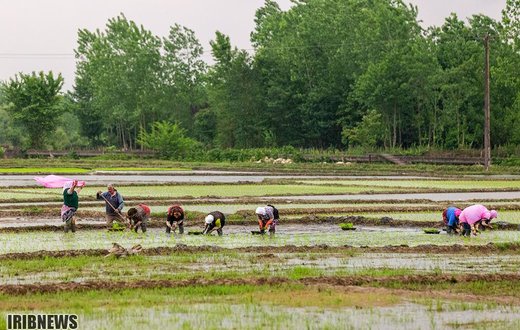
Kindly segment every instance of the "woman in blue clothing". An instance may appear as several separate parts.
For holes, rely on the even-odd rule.
[[[443,220],[445,224],[447,227],[447,233],[450,234],[454,234],[459,232],[459,218],[461,211],[460,209],[452,206],[453,207],[448,207],[443,213]]]

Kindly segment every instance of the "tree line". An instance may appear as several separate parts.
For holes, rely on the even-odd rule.
[[[49,73],[20,74],[4,83],[0,91],[0,123],[4,128],[0,134],[0,142],[31,147],[89,147],[112,146],[125,149],[145,148],[162,150],[166,157],[174,158],[191,149],[279,147],[286,146],[309,148],[401,148],[422,147],[447,149],[481,148],[483,144],[484,56],[483,38],[488,35],[491,40],[491,130],[493,146],[519,146],[520,139],[520,0],[508,0],[500,20],[477,14],[465,21],[453,14],[446,18],[442,26],[422,29],[417,19],[417,8],[398,0],[295,0],[291,8],[283,12],[275,1],[268,0],[256,11],[251,40],[254,50],[250,52],[234,47],[229,37],[218,30],[210,43],[213,64],[203,61],[204,50],[193,30],[176,24],[172,25],[168,35],[161,37],[121,15],[109,20],[103,30],[79,30],[76,50],[76,75],[73,90],[62,94],[63,77]]]

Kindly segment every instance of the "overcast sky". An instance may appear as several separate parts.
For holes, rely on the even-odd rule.
[[[108,19],[124,13],[127,18],[134,21],[159,36],[166,36],[171,25],[178,23],[195,31],[196,35],[206,50],[204,56],[205,60],[210,60],[209,41],[213,39],[215,31],[218,30],[230,36],[232,44],[240,48],[250,49],[249,35],[254,27],[254,14],[256,9],[263,5],[264,0],[0,0],[0,81],[5,81],[19,72],[46,71],[61,72],[65,79],[65,88],[72,88],[75,66],[73,50],[76,46],[77,30],[84,27],[90,30],[103,29]],[[456,12],[460,19],[481,13],[498,20],[507,0],[405,0],[418,6],[419,16],[423,26],[440,25],[451,12]],[[292,5],[289,0],[276,0],[284,11]]]

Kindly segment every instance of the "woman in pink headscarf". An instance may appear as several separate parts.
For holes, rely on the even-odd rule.
[[[488,224],[492,219],[497,217],[497,211],[493,210],[489,211],[485,206],[478,204],[467,207],[461,213],[459,217],[459,221],[462,226],[462,235],[469,236],[470,232],[476,235],[478,225],[481,224],[486,227],[492,227]]]

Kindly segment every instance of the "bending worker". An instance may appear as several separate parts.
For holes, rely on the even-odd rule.
[[[447,233],[450,234],[458,233],[459,231],[459,217],[461,213],[461,209],[451,206],[453,207],[448,207],[443,213],[443,220],[445,224],[447,227]]]
[[[497,211],[493,210],[489,211],[485,206],[478,204],[477,205],[473,205],[466,208],[462,211],[459,217],[459,220],[463,227],[463,231],[462,234],[466,236],[470,236],[470,231],[476,236],[478,226],[481,224],[486,227],[492,227],[489,223],[492,219],[497,217]]]
[[[129,219],[131,226],[137,234],[139,228],[141,228],[142,232],[145,233],[147,229],[148,220],[149,220],[151,212],[150,208],[144,204],[140,204],[134,208],[130,208],[127,213],[127,218]]]
[[[277,217],[275,214],[275,207],[268,205],[263,207],[258,207],[255,212],[258,218],[259,229],[262,234],[266,231],[269,231],[270,234],[274,234],[277,221]]]
[[[225,217],[223,213],[219,211],[215,211],[210,213],[205,217],[205,228],[202,233],[203,234],[211,234],[212,231],[216,230],[219,236],[222,236],[223,234],[222,228],[225,226]]]
[[[178,205],[174,205],[169,208],[167,213],[166,228],[166,233],[169,234],[172,230],[174,233],[178,226],[179,230],[179,233],[182,234],[184,233],[184,228],[183,223],[185,216],[185,215],[184,211],[182,207]]]

